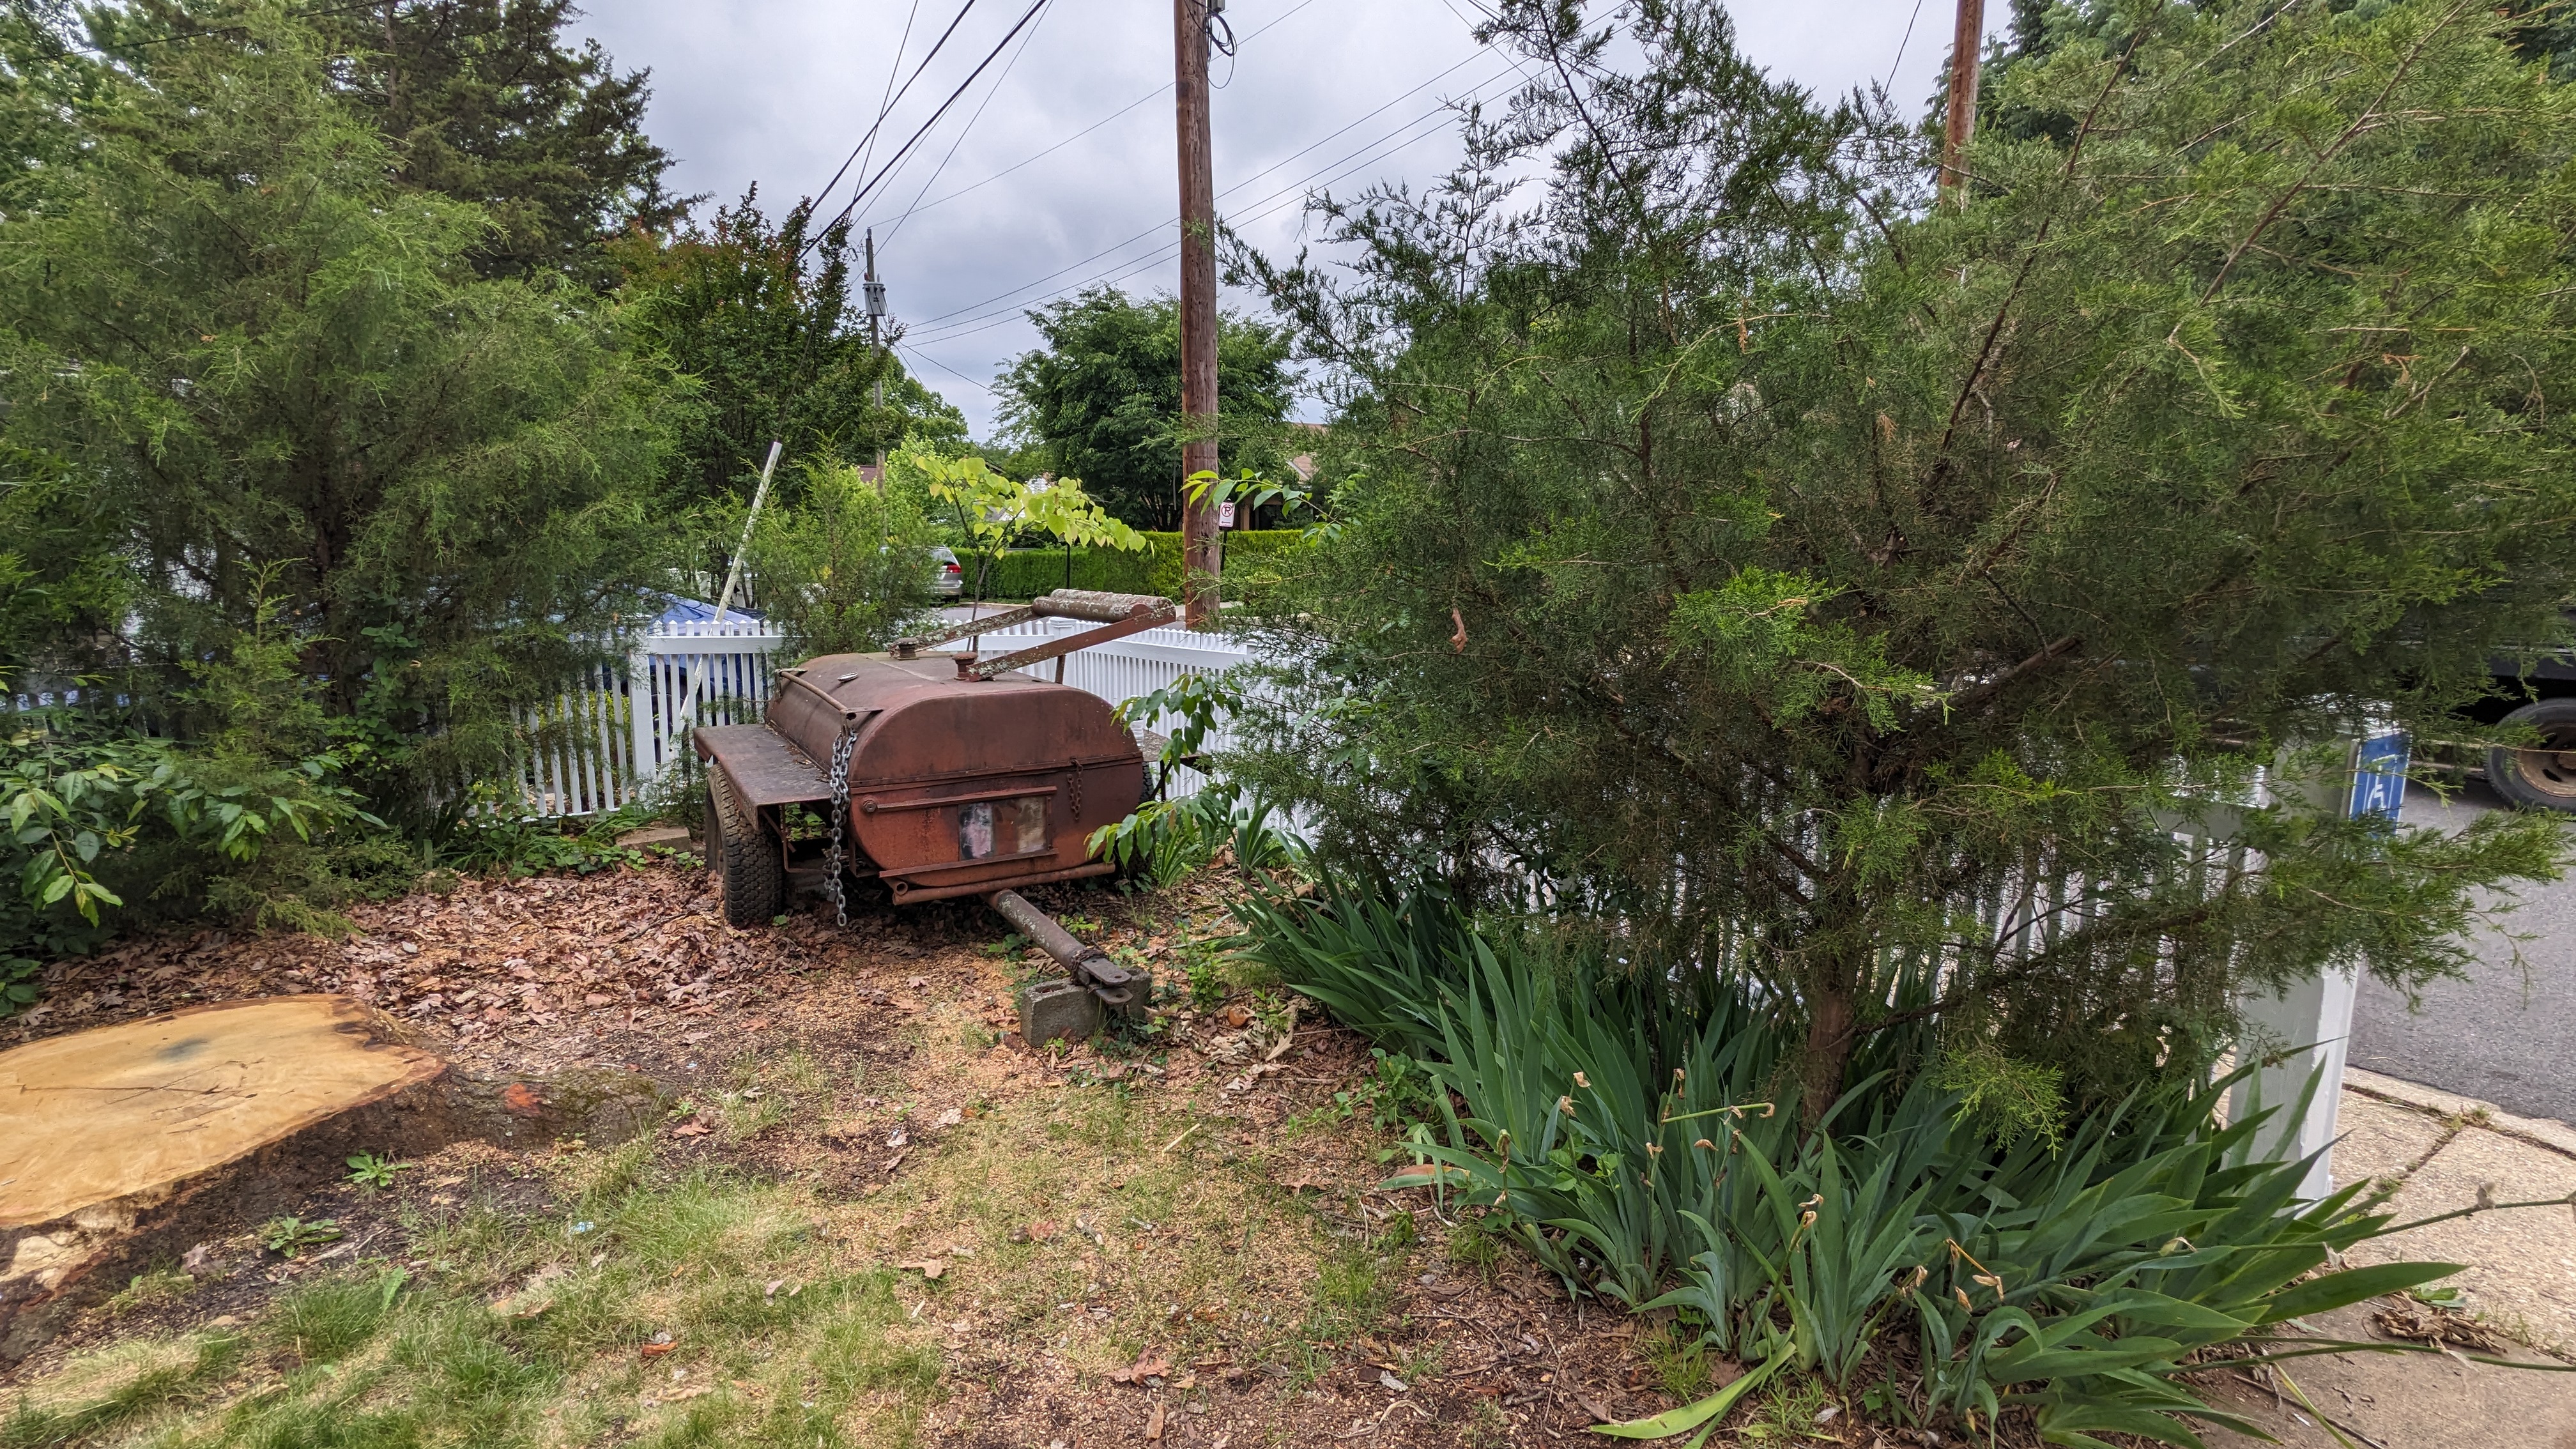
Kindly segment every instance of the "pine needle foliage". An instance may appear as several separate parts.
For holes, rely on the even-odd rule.
[[[338,737],[366,745],[371,796],[407,814],[515,757],[523,708],[552,696],[575,665],[613,649],[619,624],[643,614],[664,543],[642,506],[660,447],[651,404],[658,381],[620,352],[614,311],[557,278],[483,281],[471,263],[492,226],[480,209],[397,185],[384,141],[334,96],[313,38],[275,7],[245,7],[222,36],[155,48],[148,71],[103,70],[70,118],[84,139],[77,163],[55,169],[0,225],[0,382],[7,440],[76,495],[124,582],[123,607],[99,632],[51,640],[64,668],[109,677],[186,734],[221,728],[221,719],[193,719],[188,666],[253,627],[273,599]]]
[[[2083,1104],[2207,1065],[2243,987],[2346,964],[2407,987],[2458,969],[2488,889],[2555,877],[2563,849],[2553,820],[2493,815],[2453,837],[2298,806],[2278,786],[2374,725],[2438,736],[2488,685],[2488,656],[2560,639],[2559,604],[2576,590],[2576,478],[2553,388],[2575,362],[2576,98],[2510,49],[2509,21],[2449,0],[2363,5],[2100,3],[2049,52],[2003,69],[1997,105],[2034,122],[1980,138],[1959,203],[1934,206],[1919,132],[1861,100],[1827,107],[1742,58],[1722,9],[1704,0],[1639,0],[1595,21],[1576,7],[1517,0],[1486,28],[1538,77],[1501,120],[1469,115],[1464,169],[1426,195],[1386,189],[1323,208],[1343,268],[1244,257],[1343,394],[1325,459],[1336,533],[1270,607],[1267,626],[1299,661],[1254,697],[1243,777],[1315,824],[1325,860],[1398,878],[1434,874],[1467,906],[1534,903],[1596,918],[1654,980],[1743,974],[1804,1027],[1803,1100],[1833,1102],[1854,1051],[1892,1023],[1958,1015]],[[1935,982],[1931,999],[1899,1006],[1900,981]]]

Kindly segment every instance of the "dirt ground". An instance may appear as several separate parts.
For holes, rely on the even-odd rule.
[[[458,1145],[410,1162],[384,1190],[337,1183],[271,1211],[332,1232],[290,1256],[261,1244],[276,1222],[243,1221],[145,1273],[0,1378],[0,1443],[369,1443],[358,1411],[427,1361],[408,1337],[372,1359],[370,1390],[336,1398],[344,1438],[298,1437],[257,1416],[337,1373],[308,1322],[332,1285],[448,1295],[498,1322],[543,1325],[574,1314],[568,1284],[630,1270],[557,1378],[493,1398],[488,1443],[949,1443],[1012,1449],[1587,1442],[1592,1424],[1663,1411],[1738,1371],[1684,1354],[1661,1324],[1575,1300],[1471,1218],[1378,1186],[1401,1159],[1400,1079],[1355,1036],[1315,1021],[1209,944],[1227,925],[1221,874],[1150,896],[1071,886],[1031,893],[1073,931],[1156,970],[1165,1004],[1153,1027],[1128,1041],[1032,1050],[1017,1037],[1012,994],[1041,967],[975,903],[856,913],[840,928],[818,901],[771,930],[727,928],[702,870],[676,854],[649,868],[512,881],[465,881],[358,911],[355,938],[164,936],[60,968],[43,1006],[0,1026],[0,1047],[204,1001],[321,990],[367,1001],[411,1040],[479,1076],[537,1079],[578,1067],[629,1067],[661,1083],[672,1105],[660,1128],[631,1144]],[[1939,1437],[1858,1424],[1850,1406],[1778,1395],[1743,1409],[1716,1443],[1931,1444]],[[841,1316],[800,1330],[789,1307],[813,1284]],[[834,1356],[874,1366],[826,1396]],[[143,1408],[141,1384],[191,1384]],[[629,1202],[614,1232],[601,1204]]]
[[[677,860],[647,870],[458,884],[359,911],[356,938],[189,936],[142,941],[62,970],[43,1005],[0,1028],[0,1046],[204,1001],[321,990],[365,1000],[414,1042],[481,1076],[544,1077],[574,1066],[627,1066],[661,1082],[676,1101],[645,1170],[666,1179],[712,1170],[795,1191],[842,1255],[901,1268],[908,1333],[940,1354],[940,1388],[912,1419],[917,1434],[966,1445],[1488,1443],[1559,1437],[1605,1418],[1671,1407],[1634,1344],[1639,1325],[1567,1296],[1488,1235],[1445,1227],[1420,1195],[1378,1192],[1396,1136],[1371,1121],[1374,1060],[1353,1035],[1301,1019],[1270,1061],[1288,998],[1259,986],[1217,985],[1202,938],[1223,928],[1223,901],[1208,885],[1134,898],[1082,887],[1032,893],[1087,938],[1140,957],[1180,992],[1186,959],[1202,962],[1204,1012],[1181,998],[1155,1035],[1127,1046],[1029,1048],[1018,1040],[1012,993],[1039,968],[1002,944],[1006,926],[974,903],[865,914],[840,929],[819,902],[773,930],[728,929],[703,873]],[[275,1213],[335,1225],[338,1241],[290,1260],[258,1246],[259,1222],[191,1250],[191,1263],[84,1315],[0,1381],[0,1391],[40,1384],[114,1343],[250,1323],[301,1282],[385,1264],[435,1270],[413,1250],[422,1226],[473,1211],[533,1222],[562,1212],[584,1143],[519,1154],[465,1144],[421,1160],[384,1192],[335,1185]],[[655,1410],[646,1402],[617,1437],[643,1432]]]

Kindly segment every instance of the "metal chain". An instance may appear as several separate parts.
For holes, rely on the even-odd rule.
[[[835,906],[837,925],[847,926],[847,904],[844,880],[844,837],[849,811],[849,765],[855,741],[855,730],[844,729],[835,743],[829,776],[830,796],[830,833],[826,861],[827,885]]]

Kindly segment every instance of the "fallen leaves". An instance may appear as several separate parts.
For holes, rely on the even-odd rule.
[[[2373,1327],[2388,1337],[2428,1344],[2437,1348],[2465,1348],[2485,1352],[2499,1352],[2507,1347],[2506,1341],[2480,1321],[2449,1308],[2400,1295],[2385,1300],[2369,1315]]]
[[[673,1136],[691,1138],[709,1135],[711,1129],[703,1123],[693,1120],[674,1128]]]
[[[916,1271],[920,1272],[926,1280],[935,1281],[941,1278],[946,1270],[946,1261],[944,1257],[934,1257],[913,1261],[899,1262],[896,1266],[900,1269]]]
[[[1166,1417],[1165,1405],[1158,1401],[1153,1404],[1143,1436],[1149,1441],[1160,1440],[1164,1433]]]
[[[1173,1366],[1167,1357],[1156,1351],[1148,1349],[1131,1364],[1123,1368],[1110,1371],[1109,1376],[1113,1382],[1124,1384],[1138,1384],[1154,1378],[1159,1378],[1170,1374]]]

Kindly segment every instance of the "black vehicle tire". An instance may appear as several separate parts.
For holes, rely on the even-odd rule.
[[[756,811],[743,805],[719,767],[708,772],[708,852],[710,867],[720,877],[725,921],[738,928],[769,925],[780,912],[785,900],[785,870],[779,846],[762,825]]]
[[[2529,728],[2539,734],[2542,743],[2532,748],[2489,747],[2485,759],[2490,786],[2507,802],[2519,808],[2576,813],[2576,697],[2540,700],[2512,711],[2504,718],[2504,724]]]

